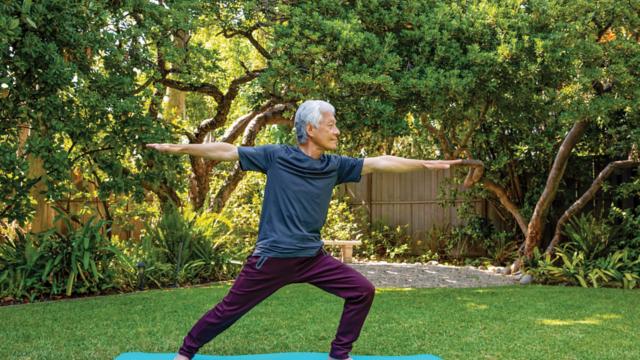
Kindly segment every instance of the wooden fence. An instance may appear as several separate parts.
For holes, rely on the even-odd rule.
[[[36,215],[28,228],[31,232],[39,232],[54,228],[62,234],[66,234],[70,231],[66,226],[63,221],[54,222],[55,217],[59,214],[53,207],[54,206],[67,210],[76,217],[77,222],[72,221],[73,228],[76,229],[81,225],[79,223],[87,223],[91,217],[95,217],[94,224],[99,220],[107,218],[104,205],[102,202],[96,199],[76,199],[72,200],[59,201],[54,204],[44,203],[39,202],[36,209]],[[117,236],[121,239],[138,239],[144,226],[142,221],[131,219],[114,220],[111,236]],[[116,200],[112,198],[107,202],[112,204]],[[125,211],[129,212],[129,203],[125,207]],[[153,197],[149,196],[147,201],[153,201]],[[106,235],[104,230],[101,232]]]
[[[452,176],[452,170],[426,170],[400,174],[392,173],[376,173],[364,175],[359,183],[350,183],[339,185],[338,194],[350,196],[350,205],[354,207],[364,207],[369,216],[369,223],[380,221],[393,226],[408,225],[408,232],[412,238],[411,249],[412,253],[417,254],[421,253],[428,248],[435,248],[434,244],[429,243],[428,234],[434,227],[439,228],[461,225],[462,221],[457,214],[456,206],[441,206],[441,202],[437,197],[439,187],[444,184],[445,178]],[[472,201],[476,213],[480,216],[488,219],[498,227],[502,228],[502,223],[494,210],[489,207],[487,200],[480,199]],[[463,201],[460,197],[455,200],[456,205]],[[461,184],[459,191],[464,191]]]

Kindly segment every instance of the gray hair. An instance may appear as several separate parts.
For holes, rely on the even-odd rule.
[[[327,102],[320,100],[307,100],[300,105],[295,114],[295,126],[298,144],[303,144],[307,142],[307,131],[306,133],[307,124],[312,124],[313,128],[318,128],[322,116],[322,112],[330,112],[335,116],[335,110],[334,106]]]

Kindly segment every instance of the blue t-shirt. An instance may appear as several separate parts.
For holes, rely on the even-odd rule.
[[[360,181],[364,159],[337,155],[323,154],[319,160],[307,156],[298,146],[282,145],[264,145],[255,147],[238,147],[240,167],[245,171],[259,171],[266,174],[267,178],[260,220],[258,237],[253,255],[271,257],[299,257],[314,256],[323,245],[320,236],[320,231],[325,222],[334,186],[342,183]]]

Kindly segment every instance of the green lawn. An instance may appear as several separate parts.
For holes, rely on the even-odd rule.
[[[476,289],[378,289],[374,303],[360,338],[355,344],[353,354],[403,354],[432,353],[450,359],[640,359],[640,291],[531,286]],[[225,295],[230,285],[213,285],[208,287],[147,291],[138,293],[4,307],[0,307],[0,357],[4,359],[111,359],[120,353],[134,351],[157,352],[176,352],[184,336],[198,318]],[[296,284],[284,288],[255,308],[228,330],[201,349],[200,353],[221,355],[278,352],[328,352],[341,312],[342,300],[306,284]]]

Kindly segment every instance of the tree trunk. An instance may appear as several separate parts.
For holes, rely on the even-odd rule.
[[[549,208],[555,198],[559,185],[564,173],[569,158],[574,147],[585,131],[588,124],[587,119],[576,122],[565,138],[557,154],[553,164],[543,193],[537,203],[530,221],[528,227],[527,235],[525,239],[524,254],[525,258],[531,258],[534,248],[540,245]]]

